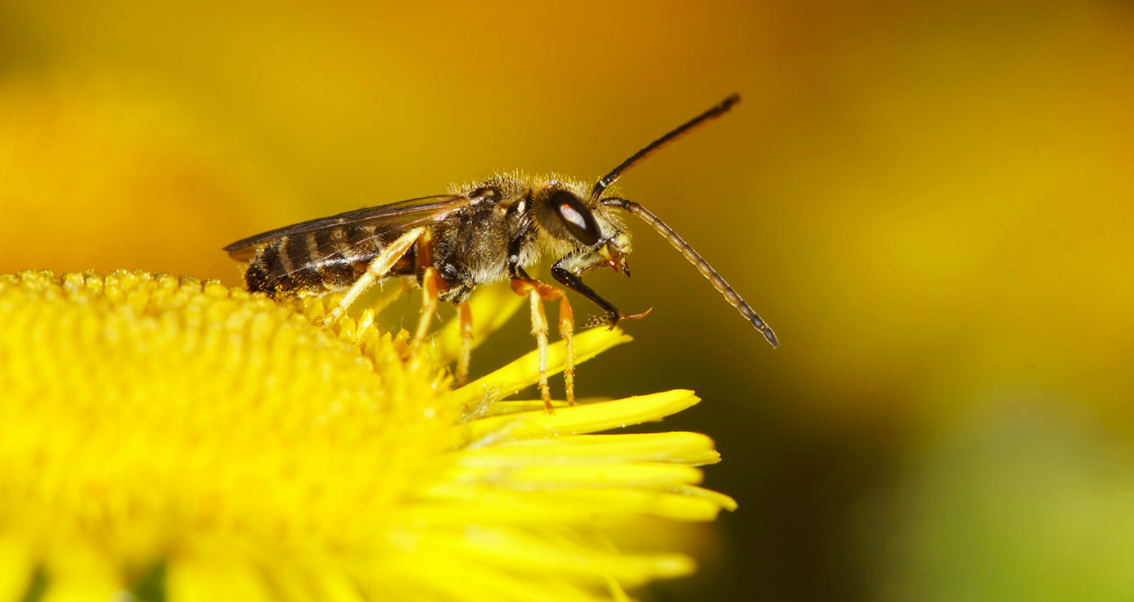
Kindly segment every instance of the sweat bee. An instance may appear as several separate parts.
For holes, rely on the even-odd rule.
[[[423,290],[423,308],[413,341],[418,345],[426,335],[438,300],[456,304],[464,343],[456,374],[459,383],[467,377],[472,333],[472,317],[466,301],[477,286],[509,280],[514,293],[531,298],[533,329],[540,350],[540,391],[548,410],[552,409],[547,378],[548,326],[541,301],[559,301],[559,330],[567,348],[566,393],[568,404],[574,403],[573,312],[563,289],[531,278],[526,271],[545,255],[555,260],[550,273],[559,284],[589,299],[606,313],[598,322],[612,327],[620,321],[639,318],[649,312],[625,315],[581,281],[582,274],[603,265],[630,275],[626,257],[630,250],[630,235],[621,218],[620,210],[645,220],[683,254],[774,348],[779,342],[771,329],[707,262],[673,230],[640,204],[621,198],[611,186],[626,170],[692,129],[726,113],[740,98],[734,94],[640,150],[592,185],[566,177],[500,173],[473,184],[452,187],[449,192],[346,213],[296,224],[240,240],[224,248],[234,259],[246,263],[243,276],[248,289],[275,298],[345,292],[340,302],[329,312],[328,321],[338,319],[368,288],[387,278],[408,278]]]

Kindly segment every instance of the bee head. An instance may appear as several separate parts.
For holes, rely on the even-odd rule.
[[[554,180],[535,199],[535,216],[541,227],[554,242],[554,247],[563,255],[573,254],[578,260],[570,263],[580,272],[604,264],[629,274],[625,257],[630,251],[630,236],[623,226],[619,214],[591,197],[586,185]]]

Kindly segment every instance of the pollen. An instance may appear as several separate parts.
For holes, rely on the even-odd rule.
[[[691,391],[675,391],[543,411],[543,402],[508,399],[538,380],[537,358],[531,353],[461,388],[453,389],[445,367],[454,347],[454,327],[443,329],[420,357],[407,343],[407,334],[380,331],[371,314],[318,327],[327,305],[311,298],[288,306],[215,283],[161,274],[121,271],[108,274],[28,272],[0,277],[0,594],[0,601],[47,595],[47,599],[105,599],[115,594],[183,600],[445,600],[623,599],[622,588],[692,572],[693,561],[676,550],[613,551],[603,526],[644,520],[705,521],[736,505],[726,496],[699,487],[702,465],[719,461],[710,439],[695,433],[597,434],[623,425],[656,420],[697,403]],[[622,332],[598,329],[575,339],[580,361],[628,340]],[[492,325],[515,303],[488,295],[473,300]],[[563,369],[563,347],[552,346],[549,367]]]

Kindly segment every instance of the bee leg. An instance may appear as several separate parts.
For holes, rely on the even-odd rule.
[[[366,271],[351,287],[340,301],[329,313],[323,323],[330,324],[338,320],[357,299],[361,295],[386,275],[393,266],[427,230],[420,227],[409,230],[383,249],[369,264]]]
[[[448,287],[447,283],[440,275],[437,269],[432,266],[432,231],[425,228],[423,234],[416,240],[417,246],[416,261],[420,272],[423,301],[422,312],[413,341],[413,347],[418,347],[425,338],[433,316],[437,309],[439,293]]]
[[[413,341],[413,347],[419,346],[428,332],[432,317],[437,310],[439,293],[447,286],[437,270],[431,266],[426,266],[423,271],[421,287],[423,292],[423,300],[421,314]]]
[[[592,289],[584,284],[578,276],[561,267],[562,260],[553,266],[551,272],[553,277],[562,284],[589,299],[601,308],[607,315],[605,319],[598,320],[595,324],[606,324],[612,329],[622,320],[632,320],[642,318],[649,314],[652,308],[636,314],[623,314],[612,304],[601,297]]]
[[[471,309],[467,300],[458,306],[459,323],[461,338],[461,343],[460,354],[458,360],[456,376],[456,384],[461,385],[466,382],[468,375],[471,355],[473,336],[473,329]]]
[[[575,353],[573,337],[574,333],[574,320],[573,313],[566,295],[562,291],[558,291],[560,299],[559,318],[559,329],[561,337],[565,342],[567,360],[564,374],[566,389],[566,394],[568,405],[573,406],[575,401],[574,388],[574,373]]]
[[[534,287],[529,290],[528,295],[531,301],[532,334],[537,338],[539,354],[539,386],[542,398],[549,413],[554,411],[551,401],[547,372],[548,354],[548,326],[546,316],[539,293]]]
[[[529,279],[515,278],[512,282],[512,288],[518,294],[531,297],[532,309],[533,334],[537,337],[540,354],[539,366],[541,395],[549,411],[552,411],[549,387],[547,383],[548,326],[545,312],[542,305],[543,300],[556,300],[560,301],[559,314],[559,332],[565,342],[566,352],[566,365],[564,374],[566,386],[566,396],[569,405],[574,405],[574,324],[573,313],[567,298],[563,291],[550,285]]]

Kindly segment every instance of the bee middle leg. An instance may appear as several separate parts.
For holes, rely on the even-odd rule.
[[[426,229],[416,241],[417,245],[416,261],[420,272],[423,301],[420,319],[413,341],[413,347],[418,347],[424,339],[428,331],[433,315],[437,311],[439,293],[448,288],[448,284],[441,276],[437,269],[432,266],[432,230]]]
[[[559,300],[559,332],[565,343],[566,365],[564,373],[567,401],[569,405],[574,405],[574,327],[573,313],[564,291],[555,287],[535,280],[514,277],[511,282],[513,291],[520,295],[529,297],[531,301],[532,332],[536,336],[539,349],[539,364],[541,396],[549,412],[553,411],[547,375],[548,343],[548,333],[549,329],[542,301]]]
[[[473,338],[473,327],[471,309],[467,300],[458,305],[459,326],[461,338],[461,343],[460,354],[458,359],[456,375],[456,383],[458,386],[464,384],[468,377]]]
[[[384,248],[368,265],[366,271],[350,288],[336,306],[332,309],[324,320],[324,324],[330,324],[338,320],[359,297],[387,274],[397,261],[401,259],[426,231],[422,226],[406,232]]]

